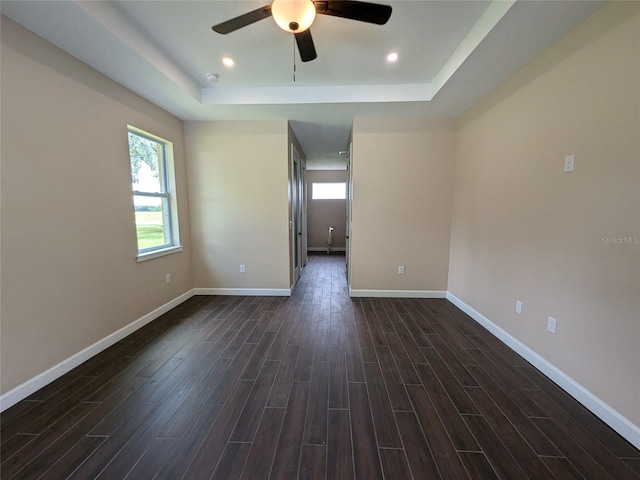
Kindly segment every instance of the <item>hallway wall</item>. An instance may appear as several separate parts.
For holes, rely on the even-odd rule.
[[[290,289],[290,256],[288,185],[288,125],[286,120],[268,121],[239,121],[185,122],[185,137],[187,145],[190,211],[191,216],[193,256],[193,280],[195,288],[218,289],[270,289],[274,294]],[[246,265],[246,272],[240,273],[239,265]]]
[[[416,292],[423,295],[442,294],[447,290],[455,142],[454,120],[445,118],[358,118],[354,120],[352,166],[353,186],[351,249],[351,288],[364,294],[380,291],[395,295],[405,292]],[[398,266],[405,266],[405,274],[398,275]]]

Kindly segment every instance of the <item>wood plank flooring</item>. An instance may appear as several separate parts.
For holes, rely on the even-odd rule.
[[[344,256],[313,256],[291,298],[247,297],[194,297],[1,414],[1,479],[13,479],[339,479],[456,479],[614,479],[625,480],[640,479],[640,452],[445,299],[349,299],[344,272]]]

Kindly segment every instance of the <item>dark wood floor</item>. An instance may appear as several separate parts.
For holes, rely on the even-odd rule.
[[[292,298],[242,297],[194,297],[2,414],[1,479],[14,479],[268,479],[508,479],[640,479],[640,452],[445,299],[349,299],[344,274],[344,256],[312,256]]]

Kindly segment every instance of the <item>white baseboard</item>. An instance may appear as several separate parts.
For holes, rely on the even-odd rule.
[[[577,382],[568,375],[559,369],[483,315],[468,305],[451,293],[447,291],[446,298],[480,324],[509,347],[524,358],[584,406],[637,448],[640,448],[640,428]]]
[[[327,251],[327,247],[308,247],[307,250],[309,252],[325,252]],[[345,252],[346,251],[346,247],[331,247],[331,251]]]
[[[190,298],[194,295],[194,291],[190,290],[158,308],[107,336],[38,375],[0,396],[0,412],[7,409],[68,372],[119,341]]]
[[[194,295],[218,295],[241,296],[291,296],[292,290],[291,288],[287,289],[270,289],[248,288],[194,288]]]
[[[371,297],[394,298],[445,298],[447,292],[443,291],[430,291],[408,290],[377,290],[355,289],[348,288],[350,297]]]

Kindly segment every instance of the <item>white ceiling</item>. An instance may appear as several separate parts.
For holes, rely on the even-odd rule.
[[[347,149],[352,118],[378,116],[456,116],[605,3],[597,0],[510,0],[376,1],[393,6],[392,17],[384,27],[319,14],[311,28],[318,59],[302,64],[296,51],[294,83],[294,39],[269,18],[224,36],[211,31],[211,26],[269,3],[265,1],[218,0],[62,1],[1,0],[0,12],[154,103],[185,120],[288,119],[305,151],[310,168],[341,168],[345,160],[338,152]],[[390,65],[386,60],[386,54],[397,51],[400,60]],[[225,67],[220,60],[227,55],[236,61],[232,68]],[[206,73],[217,73],[220,77],[216,84],[206,80]]]

